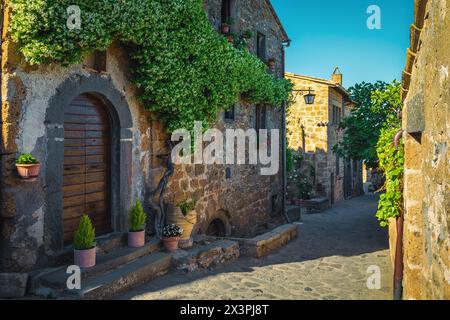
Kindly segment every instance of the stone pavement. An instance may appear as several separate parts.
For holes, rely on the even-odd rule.
[[[227,265],[210,270],[191,274],[173,273],[164,276],[124,294],[120,299],[137,299],[141,300],[174,299],[305,299],[392,299],[392,268],[389,256],[387,230],[380,227],[375,217],[378,197],[374,196],[364,196],[337,203],[332,209],[320,214],[303,215],[303,224],[299,226],[299,237],[279,251],[263,259],[242,258]],[[373,265],[379,266],[381,273],[381,290],[371,290],[367,289],[367,280],[370,275],[366,270]]]

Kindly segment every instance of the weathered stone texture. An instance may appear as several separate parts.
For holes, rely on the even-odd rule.
[[[286,77],[294,83],[296,89],[306,90],[310,88],[316,95],[314,104],[307,106],[301,93],[295,93],[295,100],[288,110],[287,117],[288,147],[297,151],[301,151],[305,158],[304,165],[306,175],[314,185],[316,194],[337,201],[344,199],[344,181],[345,165],[343,159],[339,158],[339,172],[337,172],[337,157],[332,151],[333,146],[343,138],[343,132],[333,120],[333,106],[338,107],[341,112],[341,118],[349,114],[351,106],[347,102],[349,97],[340,90],[334,88],[336,84],[328,80],[315,78],[287,73]],[[356,191],[356,182],[362,183],[362,174],[352,182]],[[315,176],[310,176],[310,168],[314,168]],[[295,181],[290,181],[290,187],[295,189]],[[332,192],[332,182],[335,188]],[[333,173],[333,182],[331,176]]]
[[[122,112],[129,123],[124,127],[120,124],[119,130],[120,167],[113,174],[119,175],[120,185],[111,186],[114,192],[112,208],[115,212],[112,223],[114,231],[122,232],[127,230],[127,212],[135,198],[140,198],[145,205],[151,190],[155,188],[165,170],[165,165],[159,156],[168,152],[165,141],[170,137],[155,115],[145,110],[138,98],[135,86],[130,82],[129,59],[126,50],[117,42],[108,47],[106,72],[98,73],[81,65],[76,65],[66,68],[54,64],[30,67],[23,62],[23,58],[12,45],[8,32],[8,1],[6,1],[2,48],[2,138],[1,142],[2,164],[2,202],[1,207],[0,270],[26,272],[46,265],[64,247],[61,240],[62,228],[62,215],[57,204],[61,205],[61,190],[55,190],[55,181],[60,183],[62,174],[53,174],[61,164],[54,155],[63,146],[63,120],[52,121],[48,119],[61,119],[60,115],[65,103],[56,103],[82,86],[91,86],[84,92],[98,92],[101,86],[105,99],[114,104],[110,96],[119,101],[115,110],[120,116]],[[173,176],[170,180],[165,202],[177,204],[194,196],[198,199],[198,225],[195,232],[206,232],[211,221],[218,218],[222,220],[228,232],[237,236],[252,236],[264,229],[273,216],[280,217],[282,201],[281,168],[275,176],[261,176],[259,166],[246,165],[230,167],[232,177],[225,179],[225,165],[177,165]],[[283,34],[266,1],[236,1],[236,31],[250,30],[255,32],[255,41],[250,41],[250,50],[255,53],[256,31],[267,34],[267,58],[276,58],[276,74],[282,76],[282,48]],[[26,183],[18,177],[14,163],[18,155],[23,152],[32,152],[42,163],[40,178],[36,182]],[[236,105],[236,121],[225,122],[221,113],[215,127],[219,129],[232,128],[248,129],[255,126],[256,106],[242,102]],[[281,128],[281,111],[274,108],[267,108],[267,129]],[[220,1],[206,1],[205,6],[214,25],[218,28],[220,13]]]
[[[449,158],[450,130],[450,93],[448,89],[450,85],[449,73],[450,63],[450,44],[447,40],[450,36],[450,3],[445,0],[429,0],[427,8],[428,16],[421,34],[421,43],[413,71],[410,89],[405,101],[403,127],[408,132],[414,133],[418,131],[410,129],[418,123],[424,123],[422,135],[405,133],[405,177],[404,186],[405,208],[404,255],[404,296],[408,299],[450,299],[450,192],[449,188],[450,174]],[[416,110],[419,102],[423,112],[409,112],[410,108]]]

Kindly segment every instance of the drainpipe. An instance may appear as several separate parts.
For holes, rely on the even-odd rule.
[[[286,102],[283,102],[282,109],[282,123],[281,121],[282,135],[282,190],[283,194],[282,199],[282,207],[283,215],[287,223],[291,223],[290,219],[287,212],[287,196],[286,198],[287,190],[287,164],[286,157],[287,159],[286,148]],[[285,47],[288,47],[290,43],[290,40],[282,44],[282,77],[285,78]]]
[[[404,220],[404,214],[402,209],[399,217],[396,218],[396,228],[397,232],[395,254],[394,270],[393,289],[393,300],[402,300],[403,286],[402,287],[403,277],[403,271],[404,267],[403,258],[403,242]],[[400,129],[396,134],[394,138],[394,145],[396,149],[398,149],[400,140],[403,134],[404,130]]]

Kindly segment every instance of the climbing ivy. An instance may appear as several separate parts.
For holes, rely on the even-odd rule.
[[[404,148],[402,140],[399,144],[397,149],[394,145],[393,138],[400,129],[400,125],[392,127],[386,127],[382,129],[377,145],[377,154],[379,161],[379,166],[384,172],[386,181],[378,205],[377,217],[380,221],[381,226],[387,226],[389,218],[394,218],[399,216],[403,207],[403,184],[404,162]]]
[[[203,0],[94,0],[12,0],[12,13],[10,29],[12,38],[17,43],[27,62],[31,64],[59,63],[65,66],[80,63],[85,55],[96,50],[104,50],[114,41],[119,41],[128,47],[133,64],[133,81],[141,91],[141,99],[147,109],[158,112],[160,118],[170,132],[180,128],[192,128],[194,121],[202,121],[205,127],[214,122],[219,111],[237,102],[240,97],[251,103],[263,103],[279,106],[290,99],[292,84],[284,79],[277,79],[267,72],[267,66],[244,47],[239,49],[229,44],[225,38],[214,30],[203,7]],[[68,18],[67,7],[76,4],[81,8],[81,29],[69,30],[66,24]]]

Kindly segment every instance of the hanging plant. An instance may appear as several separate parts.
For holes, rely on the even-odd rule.
[[[58,63],[62,65],[81,63],[83,56],[95,50],[104,50],[115,40],[128,44],[133,44],[130,54],[135,66],[132,73],[132,80],[141,91],[141,100],[146,109],[156,112],[169,132],[181,128],[192,129],[195,121],[202,121],[205,128],[214,123],[218,115],[224,108],[237,102],[242,95],[252,103],[264,103],[277,106],[290,99],[292,84],[284,79],[278,79],[268,73],[264,64],[246,49],[237,49],[230,45],[224,37],[217,33],[211,24],[204,9],[202,0],[144,0],[140,1],[126,0],[81,1],[78,5],[81,10],[81,29],[69,30],[67,26],[67,7],[73,3],[67,0],[11,0],[12,12],[10,29],[11,35],[28,63],[33,64]]]

